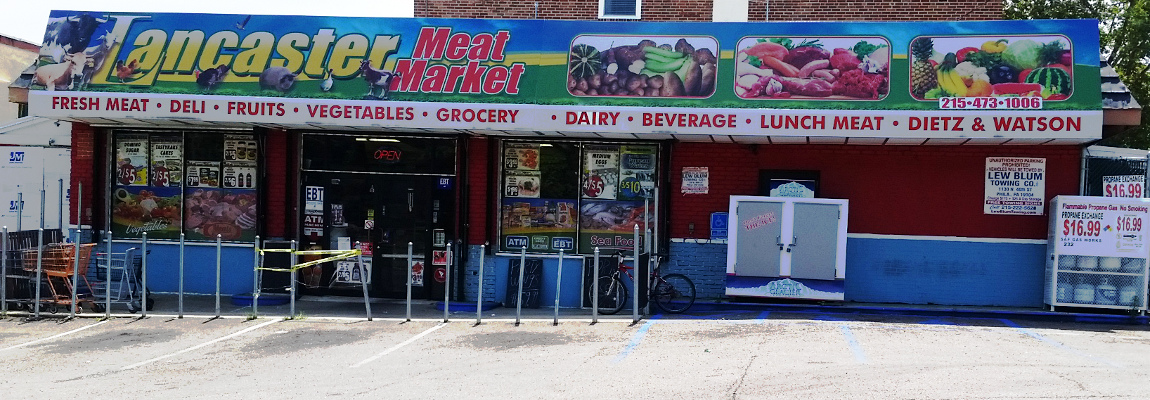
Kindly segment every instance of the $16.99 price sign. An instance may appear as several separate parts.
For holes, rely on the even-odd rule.
[[[1100,235],[1102,230],[1102,221],[1096,220],[1066,219],[1063,223],[1063,228],[1062,235],[1065,237],[1073,236],[1084,237],[1095,237]]]
[[[1141,231],[1143,222],[1140,216],[1124,215],[1117,218],[1116,225],[1117,232],[1137,232]]]
[[[1105,183],[1104,192],[1104,197],[1117,197],[1138,198],[1143,197],[1143,184],[1140,182],[1116,182],[1114,183]]]

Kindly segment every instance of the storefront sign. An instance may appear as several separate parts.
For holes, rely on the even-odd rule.
[[[151,186],[168,186],[177,187],[181,185],[183,159],[182,144],[179,138],[175,138],[169,141],[157,138],[152,140],[151,169]]]
[[[148,142],[146,136],[131,136],[125,135],[118,141],[116,155],[117,159],[116,174],[116,183],[120,185],[143,186],[148,185],[148,159],[147,146]]]
[[[423,261],[412,261],[411,268],[411,278],[412,286],[418,287],[422,287],[424,284],[424,265]]]
[[[1057,254],[1073,255],[1145,258],[1148,250],[1146,242],[1147,235],[1150,231],[1150,202],[1139,200],[1130,200],[1072,196],[1059,196],[1056,214],[1052,218],[1054,232],[1057,239]]]
[[[1045,196],[1046,158],[1026,158],[990,157],[986,160],[984,214],[1020,215],[1040,215],[1044,214]]]
[[[707,194],[709,191],[709,167],[683,167],[682,172],[682,184],[681,193],[686,194]]]
[[[1103,193],[1103,197],[1118,197],[1139,198],[1144,197],[1145,191],[1145,175],[1122,175],[1120,176],[1103,176],[1102,180],[1104,188]]]
[[[888,22],[687,23],[453,19],[408,19],[144,13],[100,13],[91,46],[110,41],[111,50],[88,62],[100,68],[52,89],[33,83],[28,104],[33,115],[57,118],[120,118],[280,124],[584,133],[642,135],[819,136],[842,138],[1029,138],[1089,140],[1101,138],[1101,98],[1097,20],[1022,21]],[[916,75],[926,61],[911,53],[913,39],[932,39],[930,54],[964,53],[970,65],[945,82]],[[980,45],[1002,39],[1059,52],[1058,60],[1025,53],[1025,57],[996,57]],[[256,160],[251,141],[229,145],[227,160]],[[70,63],[46,44],[38,62],[40,68]],[[91,18],[92,12],[52,11],[51,18]],[[796,57],[782,57],[787,45],[804,50]],[[650,45],[668,45],[666,50],[642,51]],[[245,29],[236,29],[236,21],[251,18]]]
[[[333,275],[333,279],[336,283],[353,284],[360,284],[365,283],[361,279],[362,275],[366,274],[366,284],[371,284],[371,263],[370,259],[363,259],[362,272],[359,264],[355,261],[335,261],[336,269]]]

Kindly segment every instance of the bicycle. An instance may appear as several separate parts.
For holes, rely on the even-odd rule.
[[[659,273],[662,264],[656,255],[656,268],[652,271],[648,287],[648,299],[653,302],[661,309],[669,313],[683,313],[692,306],[696,298],[695,285],[688,277],[682,274],[675,273],[663,275]],[[598,303],[591,306],[598,306],[599,313],[608,315],[618,313],[631,299],[628,295],[628,289],[623,285],[622,275],[626,274],[634,283],[634,278],[631,271],[635,268],[624,263],[622,254],[615,254],[617,261],[615,270],[611,274],[598,277],[599,285]],[[587,289],[588,298],[594,303],[595,287],[592,283]]]

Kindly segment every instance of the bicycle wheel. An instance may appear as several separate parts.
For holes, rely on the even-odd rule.
[[[627,298],[627,290],[620,279],[614,276],[603,276],[599,278],[598,313],[608,315],[617,313],[623,308]],[[587,288],[587,295],[589,300],[594,304],[594,285]]]
[[[689,278],[681,274],[670,274],[660,277],[652,292],[652,296],[655,303],[663,310],[669,313],[682,313],[692,306],[696,298],[695,286]]]

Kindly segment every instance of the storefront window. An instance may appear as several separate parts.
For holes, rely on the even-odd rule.
[[[182,231],[187,240],[213,240],[218,236],[225,241],[252,241],[257,233],[258,199],[257,193],[259,144],[254,135],[195,132],[117,132],[114,137],[114,148],[116,159],[112,192],[112,232],[117,238],[139,238],[145,231],[153,239],[178,239]]]
[[[530,142],[506,142],[502,152],[502,195],[500,215],[501,250],[518,251],[524,247],[533,252],[557,252],[561,249],[571,252],[590,253],[596,246],[603,250],[632,248],[635,223],[645,230],[646,215],[643,201],[653,199],[657,178],[657,145],[588,144],[567,142],[546,143]]]
[[[397,173],[453,174],[456,156],[455,146],[449,141],[427,138],[401,137],[386,138],[380,137],[361,137],[337,134],[310,134],[304,136],[304,169],[320,171],[340,171]]]

